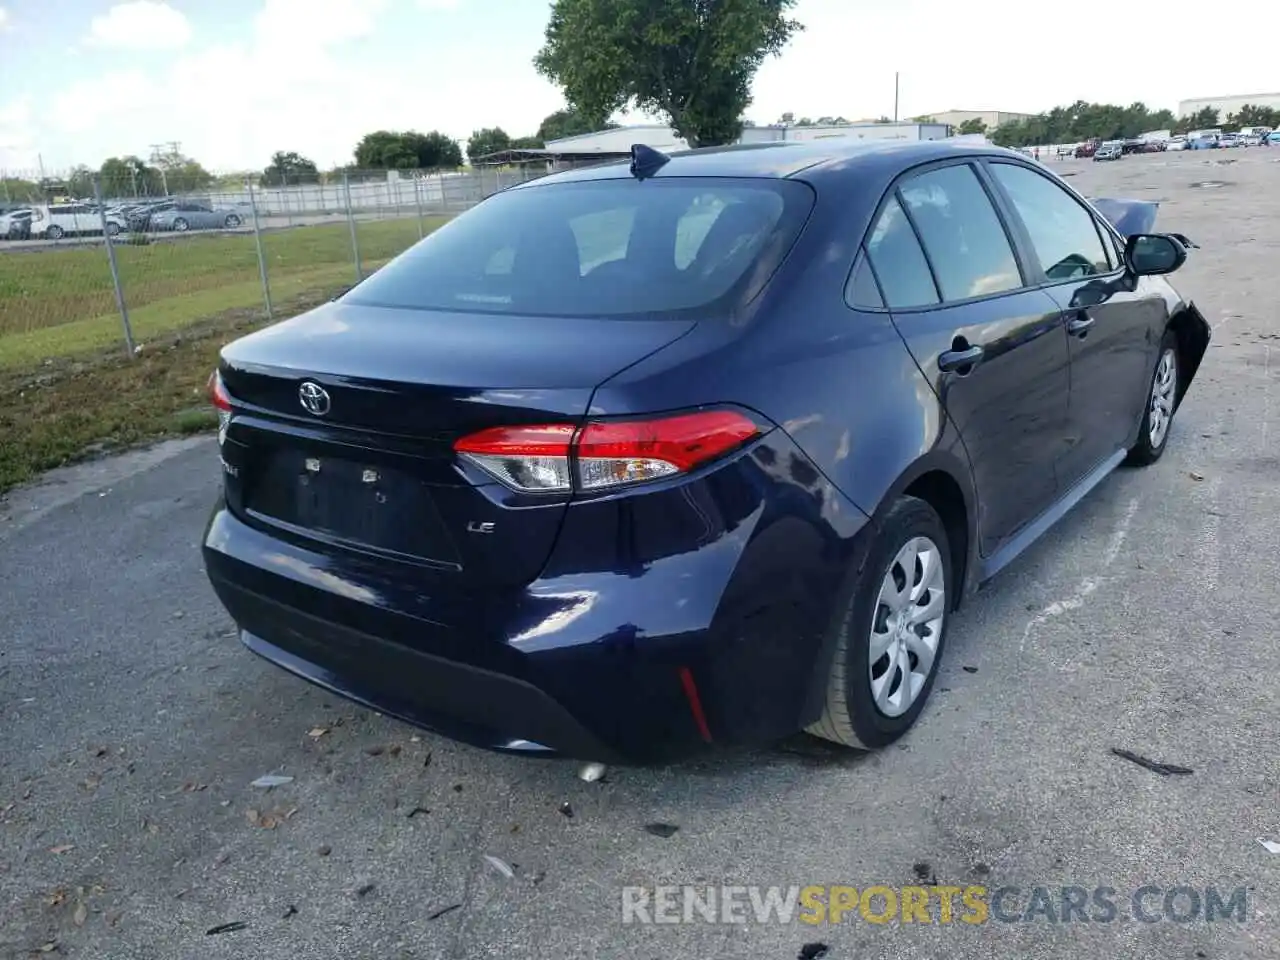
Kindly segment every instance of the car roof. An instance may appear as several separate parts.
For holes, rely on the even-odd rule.
[[[786,179],[804,175],[804,179],[853,170],[880,173],[953,157],[990,155],[999,156],[1022,156],[1013,150],[971,142],[944,140],[911,141],[882,139],[860,140],[844,137],[833,137],[817,141],[783,141],[679,151],[668,154],[669,160],[651,175],[656,179],[674,177],[729,177]],[[522,189],[550,184],[630,178],[630,160],[619,160],[586,167],[576,168],[526,182],[512,189]]]

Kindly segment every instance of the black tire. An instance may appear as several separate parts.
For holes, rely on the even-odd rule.
[[[176,218],[173,222],[173,230],[177,232],[186,232],[189,228],[189,222],[184,218]]]
[[[1153,371],[1149,377],[1143,403],[1143,412],[1137,442],[1130,450],[1125,462],[1130,466],[1148,466],[1159,460],[1165,451],[1172,428],[1172,422],[1179,389],[1178,343],[1174,330],[1167,329],[1162,338]],[[1164,361],[1167,356],[1170,360],[1173,380],[1169,388],[1169,405],[1165,427],[1157,442],[1153,442],[1152,435],[1153,408],[1157,385],[1163,374]]]
[[[234,214],[230,214],[225,219],[224,224],[226,228],[231,229],[238,228],[242,223],[241,218]]]
[[[106,229],[107,235],[114,238],[118,236],[121,232],[121,228],[118,223],[108,222]]]
[[[65,231],[60,227],[52,224],[46,232],[46,237],[51,240],[57,241],[63,239],[65,235]]]
[[[880,526],[861,570],[851,577],[838,603],[830,630],[834,631],[834,652],[828,676],[826,701],[821,719],[806,729],[809,733],[858,750],[876,750],[894,742],[914,724],[928,700],[945,649],[946,633],[956,587],[946,530],[936,511],[925,501],[912,497],[902,497],[894,503]],[[898,553],[913,539],[926,536],[937,548],[945,594],[943,612],[930,669],[913,703],[897,716],[888,715],[876,705],[872,687],[870,644],[873,626],[883,616],[877,606],[882,582],[896,564]]]

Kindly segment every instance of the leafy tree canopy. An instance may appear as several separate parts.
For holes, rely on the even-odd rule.
[[[1163,129],[1176,130],[1180,124],[1168,109],[1151,110],[1141,101],[1125,106],[1078,101],[1070,105],[1056,107],[1046,113],[1001,125],[990,134],[992,140],[1000,145],[1018,147],[1081,142],[1091,139],[1113,140],[1135,138],[1144,133]]]
[[[478,158],[510,149],[512,145],[511,137],[500,127],[493,127],[480,129],[473,132],[466,145],[466,150],[468,161],[474,163]]]
[[[802,25],[786,16],[797,0],[555,0],[545,35],[545,44],[533,61],[539,72],[561,87],[569,103],[598,129],[615,112],[632,107],[666,116],[677,134],[694,147],[730,143],[741,133],[741,117],[751,102],[750,85],[764,58],[778,54]]]
[[[542,142],[595,132],[599,130],[615,128],[619,125],[606,119],[595,122],[589,117],[573,109],[565,109],[554,112],[543,119],[535,137]]]
[[[319,182],[320,177],[317,165],[310,159],[296,152],[278,151],[272,155],[270,164],[264,170],[260,178],[260,183],[263,187],[296,184],[314,184]]]
[[[456,168],[462,165],[462,154],[460,144],[436,130],[425,134],[414,131],[399,132],[382,130],[367,134],[361,140],[354,151],[356,167],[364,169],[425,169]]]

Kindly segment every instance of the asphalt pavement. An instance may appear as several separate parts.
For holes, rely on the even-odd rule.
[[[451,743],[349,705],[257,660],[239,646],[203,575],[197,542],[220,476],[211,440],[190,440],[61,472],[0,502],[0,916],[0,957],[153,958],[467,958],[779,958],[1259,958],[1280,956],[1277,916],[1280,861],[1258,838],[1280,842],[1280,773],[1275,622],[1280,615],[1279,320],[1274,289],[1280,258],[1280,151],[1244,150],[1055,163],[1085,194],[1162,200],[1160,224],[1202,244],[1174,280],[1214,325],[1214,340],[1158,466],[1117,472],[1047,537],[979,594],[955,620],[936,692],[918,727],[897,746],[875,756],[845,755],[806,740],[654,770],[612,768],[603,782],[581,782],[572,763],[497,756]],[[1120,908],[1114,921],[1049,920],[875,924],[856,911],[845,923],[623,923],[623,887],[674,884],[896,886],[1019,887],[1002,916],[1025,909],[1034,887],[1113,888]],[[1247,917],[1178,922],[1150,895],[1146,922],[1131,915],[1129,895],[1148,885],[1247,892]],[[1193,772],[1166,776],[1112,753],[1113,747]],[[249,785],[265,773],[294,778],[270,790]],[[1173,911],[1187,918],[1192,900],[1184,890]]]

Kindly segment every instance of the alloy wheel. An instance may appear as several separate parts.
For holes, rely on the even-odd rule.
[[[1177,372],[1175,355],[1173,349],[1166,349],[1162,354],[1154,375],[1150,399],[1149,418],[1149,442],[1152,450],[1158,450],[1164,441],[1171,421],[1176,394]]]
[[[912,537],[897,553],[885,574],[877,599],[869,641],[869,679],[875,705],[882,714],[891,717],[900,716],[912,706],[932,672],[942,631],[946,608],[945,570],[940,549],[929,537]]]

